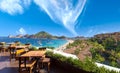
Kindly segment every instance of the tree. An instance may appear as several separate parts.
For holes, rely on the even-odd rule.
[[[116,67],[117,65],[118,64],[114,61],[113,61],[109,64],[112,66]]]
[[[105,61],[104,56],[103,58],[100,54],[96,54],[94,60],[98,62],[104,62]]]

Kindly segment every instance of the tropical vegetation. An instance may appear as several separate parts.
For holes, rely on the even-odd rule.
[[[114,32],[116,33],[112,33],[100,34],[94,36],[94,37],[82,40],[79,39],[75,40],[75,42],[68,45],[66,51],[67,49],[71,49],[72,50],[73,48],[74,50],[75,51],[71,53],[74,54],[78,56],[80,58],[82,57],[80,56],[82,52],[86,52],[86,50],[87,48],[90,53],[90,55],[84,55],[87,57],[92,58],[93,61],[101,63],[112,66],[120,68],[120,51],[119,53],[120,49],[120,40],[119,36],[120,38],[120,33]],[[76,48],[75,50],[74,48],[75,48]]]
[[[95,73],[118,73],[115,71],[111,71],[107,69],[106,69],[103,67],[99,67],[95,64],[93,60],[87,57],[84,61],[82,61],[78,59],[74,59],[71,57],[66,57],[60,54],[56,54],[51,51],[47,51],[46,54],[46,56],[50,57],[51,59],[55,59],[60,61],[71,65],[76,68],[81,69],[88,72]]]

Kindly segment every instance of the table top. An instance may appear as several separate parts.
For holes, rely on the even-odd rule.
[[[18,46],[8,46],[11,47],[15,47],[10,49],[16,49],[23,48],[24,49],[28,47],[25,45],[20,45]]]
[[[15,46],[15,48],[26,48],[28,46],[22,45],[18,46]]]
[[[5,44],[11,45],[16,43],[12,42],[11,43],[7,43]]]
[[[20,56],[22,57],[40,57],[44,56],[46,51],[30,51],[26,53],[22,55]]]

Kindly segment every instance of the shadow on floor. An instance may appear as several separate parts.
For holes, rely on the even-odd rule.
[[[18,73],[18,68],[14,67],[6,67],[2,69],[1,68],[0,73]]]

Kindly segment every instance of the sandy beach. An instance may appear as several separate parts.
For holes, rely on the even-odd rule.
[[[73,40],[67,40],[68,42],[61,46],[55,49],[55,50],[60,51],[64,51],[62,50],[66,49],[66,47],[69,43],[73,43],[75,41]]]

